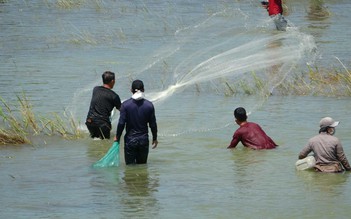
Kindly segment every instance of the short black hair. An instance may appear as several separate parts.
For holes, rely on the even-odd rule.
[[[238,120],[242,122],[247,120],[247,116],[246,111],[243,107],[239,107],[235,109],[234,112],[234,117]]]
[[[103,84],[108,84],[113,80],[115,80],[115,73],[114,73],[110,71],[106,71],[102,74],[102,78]]]
[[[134,93],[138,90],[142,92],[144,92],[144,86],[143,81],[139,80],[135,80],[132,82],[131,91],[132,89],[132,93]]]

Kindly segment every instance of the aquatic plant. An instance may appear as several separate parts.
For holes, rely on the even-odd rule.
[[[0,104],[0,117],[2,118],[3,124],[0,123],[0,145],[13,144],[31,144],[30,138],[31,136],[46,135],[57,135],[61,136],[66,139],[76,139],[81,137],[82,135],[78,128],[78,126],[72,116],[68,117],[65,113],[63,117],[58,115],[57,113],[54,113],[54,118],[41,117],[37,118],[33,111],[32,105],[24,93],[22,95],[17,97],[19,103],[20,111],[12,110],[16,108],[15,106],[11,106],[0,96],[0,102],[2,106]]]
[[[74,120],[72,116],[68,117],[69,116],[65,115],[62,117],[56,113],[52,113],[54,118],[46,118],[44,117],[40,120],[43,128],[42,133],[46,134],[47,135],[59,135],[66,139],[76,139],[81,137],[82,135],[75,120]]]
[[[2,97],[0,97],[0,101],[3,105],[5,107],[0,107],[0,116],[5,124],[6,127],[2,128],[0,128],[0,144],[21,144],[28,143],[30,142],[28,138],[26,137],[27,133],[20,122],[17,120],[11,108],[5,101]]]
[[[84,2],[83,0],[57,0],[56,4],[57,6],[58,7],[64,9],[68,9],[77,8],[81,6]]]
[[[77,9],[81,8],[85,6],[88,6],[96,9],[96,11],[100,11],[103,9],[104,1],[102,0],[43,0],[43,1],[47,7],[55,7],[64,10],[70,10]],[[0,2],[1,4],[1,0]]]
[[[280,94],[285,95],[289,94],[292,95],[303,95],[326,96],[351,96],[351,75],[347,68],[344,66],[341,68],[332,67],[328,68],[314,67],[309,66],[306,71],[302,71],[301,73],[296,73],[292,75],[289,80],[286,81],[277,87]]]
[[[214,88],[217,93],[223,93],[227,96],[244,95],[259,95],[265,97],[272,95],[272,91],[278,95],[293,95],[304,96],[308,95],[319,96],[332,96],[336,97],[345,96],[351,96],[351,73],[343,64],[342,68],[332,67],[327,68],[307,66],[307,70],[296,70],[287,77],[278,85],[274,87],[270,87],[270,82],[275,73],[270,71],[267,75],[265,75],[253,72],[248,77],[246,73],[240,78],[228,79],[224,79]]]

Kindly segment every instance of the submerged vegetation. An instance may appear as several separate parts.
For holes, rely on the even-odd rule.
[[[0,145],[13,144],[32,144],[31,140],[30,140],[32,136],[47,135],[57,135],[61,136],[66,139],[76,139],[81,137],[82,135],[78,128],[77,124],[72,117],[65,115],[62,117],[57,114],[53,114],[53,118],[48,118],[44,117],[36,116],[33,111],[30,102],[24,93],[20,96],[17,95],[17,97],[20,109],[19,111],[13,110],[17,107],[11,106],[0,96],[0,116],[2,120],[0,123]]]
[[[343,64],[341,68],[330,68],[308,67],[305,71],[292,73],[289,75],[278,85],[274,87],[274,93],[280,95],[290,95],[307,96],[305,95],[319,96],[334,97],[351,96],[351,73]],[[248,95],[261,95],[268,96],[272,94],[272,89],[270,81],[274,72],[269,74],[271,75],[263,77],[258,75],[254,72],[252,72],[250,77],[246,76],[242,79],[233,83],[224,80],[224,85],[222,89],[217,89],[217,92],[223,92],[228,96],[243,94]]]
[[[351,96],[351,75],[350,71],[346,68],[338,69],[337,68],[329,69],[314,67],[316,68],[309,68],[307,72],[305,72],[301,75],[296,75],[289,81],[280,85],[278,88],[283,95],[287,94],[302,95],[325,96],[332,97]]]

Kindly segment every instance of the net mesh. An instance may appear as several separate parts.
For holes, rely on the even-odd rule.
[[[118,142],[114,142],[106,154],[98,161],[93,164],[93,167],[97,168],[110,167],[115,166],[119,166],[119,162],[120,158],[119,153],[119,144]]]

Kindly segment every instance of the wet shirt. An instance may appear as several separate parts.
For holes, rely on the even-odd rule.
[[[277,145],[263,130],[258,124],[251,122],[247,122],[239,127],[234,133],[233,138],[228,148],[235,148],[240,141],[244,146],[245,146],[249,148],[257,150],[264,149],[272,149],[276,147]]]
[[[269,0],[269,6],[268,10],[269,16],[273,15],[282,14],[283,12],[282,4],[281,0]]]
[[[114,107],[115,107],[120,110],[121,105],[121,101],[119,96],[112,90],[104,87],[105,86],[97,86],[95,87],[94,87],[91,101],[88,114],[86,119],[90,119],[94,122],[92,123],[97,123],[110,122],[110,118],[109,118]]]
[[[157,140],[157,126],[154,105],[149,101],[145,99],[136,100],[131,98],[122,103],[120,111],[120,116],[117,128],[116,136],[119,141],[125,126],[126,128],[126,137],[130,139],[142,137],[148,138],[148,124],[150,128],[153,136],[153,140]]]
[[[336,137],[323,132],[313,137],[309,140],[307,144],[302,150],[299,155],[300,158],[304,158],[311,152],[313,152],[316,160],[316,165],[329,165],[335,163],[341,163],[346,170],[351,170],[350,165],[346,157],[341,143]]]

